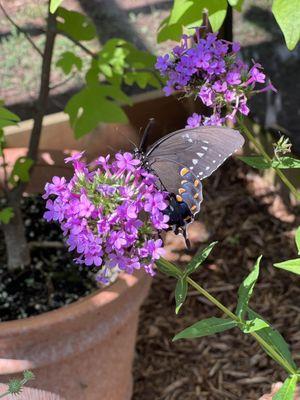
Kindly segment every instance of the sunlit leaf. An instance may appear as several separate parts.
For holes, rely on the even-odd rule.
[[[20,123],[20,119],[18,116],[7,109],[0,104],[0,129],[1,129],[7,126],[16,125],[19,121]]]
[[[67,52],[62,53],[60,58],[59,59],[56,63],[57,67],[61,68],[66,75],[70,73],[74,66],[79,72],[82,68],[82,60],[81,58],[77,56],[72,52],[67,51]]]
[[[293,375],[288,377],[285,381],[282,386],[272,399],[273,400],[294,400],[294,395],[296,390],[297,380],[298,380],[297,375]]]
[[[235,9],[240,12],[241,11],[244,0],[228,0],[228,3]]]
[[[295,234],[295,240],[299,256],[300,254],[300,227],[298,227]]]
[[[93,23],[84,15],[78,12],[68,10],[62,7],[59,7],[57,13],[58,17],[57,26],[58,30],[62,31],[74,39],[80,41],[87,41],[91,40],[96,37],[96,29]]]
[[[189,275],[197,270],[209,255],[216,244],[218,242],[212,242],[211,244],[204,249],[200,249],[195,255],[189,264],[187,265],[186,272]]]
[[[297,368],[290,351],[289,346],[279,331],[273,328],[268,322],[269,326],[258,331],[255,333],[258,335],[265,341],[284,359],[291,365],[296,369]],[[264,321],[264,318],[254,311],[248,308],[248,318],[252,320],[258,318]],[[272,354],[268,350],[264,348],[267,353],[272,358],[274,358]]]
[[[168,276],[171,276],[176,278],[180,278],[180,276],[176,271],[176,266],[170,262],[162,258],[161,258],[156,261],[156,265],[159,271],[163,273]]]
[[[267,322],[260,318],[254,318],[254,319],[246,321],[245,320],[245,325],[242,329],[243,332],[245,333],[249,333],[254,332],[260,330],[269,326],[269,325]]]
[[[13,209],[10,207],[6,207],[0,211],[0,223],[7,224],[8,224],[11,219],[14,215]]]
[[[279,160],[275,159],[272,160],[272,167],[276,168],[285,169],[296,168],[300,168],[300,159],[296,159],[291,157],[285,156],[287,157],[280,157],[280,159]]]
[[[293,259],[289,260],[279,263],[274,264],[275,267],[278,268],[283,269],[287,271],[292,272],[296,274],[300,275],[300,258],[296,259]]]
[[[122,108],[114,100],[110,100],[108,97],[118,100],[124,100],[128,97],[124,94],[121,97],[121,90],[117,88],[107,85],[95,85],[91,86],[88,86],[83,89],[72,97],[67,104],[64,111],[69,114],[71,126],[73,129],[76,138],[80,138],[87,133],[92,131],[100,122],[111,123],[126,123],[128,120],[126,115]]]
[[[255,284],[259,275],[259,269],[260,263],[262,256],[260,256],[257,260],[253,268],[253,269],[240,286],[238,292],[238,303],[236,311],[236,315],[241,318],[243,318],[248,306],[248,303],[252,294]]]
[[[179,311],[185,300],[187,295],[188,286],[185,275],[182,278],[178,279],[175,290],[176,309],[176,313],[177,315]]]
[[[58,8],[62,2],[64,0],[50,0],[50,11],[51,13],[55,13],[55,12]]]
[[[173,341],[180,339],[186,339],[197,338],[206,336],[225,331],[237,326],[238,324],[237,322],[229,319],[217,318],[213,317],[198,322],[178,333],[173,339]]]
[[[16,184],[19,180],[23,182],[28,182],[30,178],[29,172],[33,164],[33,160],[27,157],[23,156],[18,158],[15,163],[9,179],[10,184]]]
[[[272,11],[276,20],[282,31],[285,38],[286,44],[289,50],[293,50],[296,46],[300,39],[300,0],[273,0]]]
[[[265,157],[259,156],[239,156],[241,157],[237,157],[248,165],[255,168],[260,169],[267,169],[271,167],[271,163],[270,163],[263,158]]]

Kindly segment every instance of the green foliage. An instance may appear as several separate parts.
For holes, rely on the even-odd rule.
[[[22,389],[23,386],[21,381],[17,379],[13,379],[9,381],[8,386],[8,391],[9,393],[14,395],[19,394],[21,393]]]
[[[241,11],[244,0],[228,0],[229,5],[236,9],[237,11]]]
[[[74,54],[73,52],[68,51],[63,53],[62,53],[59,59],[56,63],[56,66],[62,69],[65,74],[68,75],[72,70],[74,66],[79,72],[82,68],[82,59]]]
[[[14,215],[13,209],[10,207],[6,207],[0,211],[0,223],[7,224],[8,224],[11,219]]]
[[[238,158],[250,166],[259,169],[277,168],[280,169],[291,169],[300,168],[300,160],[287,156],[282,157],[273,159],[272,162],[267,161],[263,156],[240,156]]]
[[[241,157],[237,157],[248,165],[255,168],[260,169],[267,169],[271,167],[271,163],[267,162],[263,156],[239,156]]]
[[[202,22],[202,15],[204,10],[208,10],[209,21],[214,32],[219,30],[223,23],[226,16],[227,8],[227,0],[174,0],[174,4],[169,17],[163,21],[163,23],[160,28],[157,38],[158,43],[165,41],[169,39],[178,41],[182,33],[182,27],[190,28],[200,26]]]
[[[298,380],[297,375],[290,375],[285,381],[282,386],[277,393],[273,396],[273,400],[293,400],[296,389],[297,381]]]
[[[288,260],[280,263],[276,263],[273,265],[277,268],[283,269],[294,273],[298,275],[300,275],[300,258],[296,258],[298,259],[294,259]]]
[[[257,331],[269,326],[267,322],[260,318],[253,318],[255,319],[248,320],[243,324],[242,331],[245,333],[249,333]]]
[[[263,339],[266,343],[270,345],[275,352],[285,360],[286,360],[289,365],[296,369],[296,365],[293,359],[288,345],[280,333],[275,329],[268,323],[268,327],[258,330],[256,333],[259,337]],[[247,313],[250,320],[257,318],[264,320],[259,314],[249,308],[248,307]],[[274,356],[267,350],[269,349],[264,348],[268,355],[274,359]]]
[[[185,276],[184,276],[180,278],[179,278],[177,282],[175,290],[176,309],[176,313],[177,315],[179,311],[185,300],[187,295],[188,287],[187,281]]]
[[[65,112],[69,115],[71,125],[74,131],[76,138],[79,138],[93,129],[101,122],[110,123],[114,122],[125,123],[127,122],[127,116],[120,106],[115,100],[130,104],[130,99],[122,92],[120,88],[110,85],[88,85],[70,99],[65,108]]]
[[[292,51],[296,46],[300,39],[300,0],[273,0],[272,11],[276,20],[282,31],[286,42],[287,48]]]
[[[18,158],[15,163],[9,179],[9,183],[13,184],[13,185],[20,181],[23,182],[28,182],[30,177],[29,174],[30,169],[34,163],[33,160],[27,157],[23,156]]]
[[[236,311],[236,315],[240,318],[243,319],[245,314],[247,310],[248,304],[253,291],[254,287],[259,275],[259,269],[260,263],[262,256],[260,256],[257,260],[251,272],[243,282],[239,288],[238,293],[238,303]]]
[[[58,8],[62,2],[64,0],[50,0],[50,11],[51,13],[55,13]]]
[[[200,321],[185,329],[176,335],[173,339],[173,341],[180,339],[187,339],[203,337],[228,330],[239,325],[237,322],[229,319],[225,319],[221,318],[212,317],[207,319]]]
[[[175,278],[180,278],[181,276],[178,272],[176,267],[173,264],[166,260],[162,258],[161,258],[156,261],[156,265],[159,271],[164,274]]]
[[[273,168],[288,169],[292,168],[292,169],[296,168],[300,168],[300,160],[291,157],[285,156],[287,157],[281,157],[277,160],[278,159],[273,159],[272,162],[272,166]]]
[[[78,12],[68,10],[60,6],[57,11],[58,18],[57,25],[57,29],[63,32],[72,38],[79,41],[88,41],[94,39],[96,36],[96,29],[93,23],[84,15]]]
[[[209,255],[211,252],[213,248],[217,243],[218,242],[212,242],[211,244],[204,249],[199,250],[188,265],[187,264],[186,273],[189,275],[197,270],[202,264]]]
[[[13,125],[17,125],[18,122],[20,122],[20,118],[15,114],[11,112],[4,107],[3,106],[3,101],[0,101],[0,129],[4,128],[5,127]]]

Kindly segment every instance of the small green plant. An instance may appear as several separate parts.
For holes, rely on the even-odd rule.
[[[34,374],[31,371],[27,370],[23,372],[23,379],[11,379],[8,384],[8,388],[6,392],[1,394],[0,398],[4,398],[8,395],[13,395],[17,396],[21,393],[23,388],[27,383],[35,378]]]

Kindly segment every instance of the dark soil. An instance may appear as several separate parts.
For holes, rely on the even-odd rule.
[[[26,228],[27,237],[32,249],[31,253],[32,261],[30,266],[18,269],[12,272],[7,271],[4,242],[1,232],[0,243],[0,321],[5,321],[24,318],[30,316],[37,315],[60,307],[73,302],[90,293],[97,287],[93,273],[86,267],[80,267],[72,261],[72,256],[63,245],[63,236],[57,224],[48,224],[43,218],[44,200],[40,196],[28,197],[23,200],[22,207]]]
[[[238,287],[249,272],[258,256],[263,254],[260,277],[254,291],[251,306],[273,324],[283,335],[290,345],[296,362],[300,360],[300,297],[299,276],[273,268],[273,263],[298,257],[293,237],[295,228],[299,225],[299,208],[288,209],[277,192],[258,175],[239,163],[230,160],[204,183],[204,200],[198,221],[189,229],[194,253],[200,246],[205,247],[214,240],[219,242],[200,271],[194,274],[193,279],[203,285],[209,292],[234,311],[236,304]],[[270,391],[271,383],[284,380],[287,375],[260,348],[253,338],[243,334],[237,329],[201,339],[172,341],[174,335],[199,320],[214,316],[221,317],[221,313],[191,287],[186,301],[179,314],[175,315],[174,293],[175,280],[159,273],[154,279],[150,295],[143,307],[141,312],[136,355],[134,369],[135,383],[133,400],[258,400],[261,395]],[[170,234],[166,241],[169,258],[182,265],[191,259],[191,254],[185,250],[182,241]]]

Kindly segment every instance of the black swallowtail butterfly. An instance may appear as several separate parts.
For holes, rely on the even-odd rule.
[[[169,217],[169,224],[176,233],[181,232],[184,236],[188,245],[186,234],[187,225],[194,220],[195,215],[200,211],[200,206],[203,199],[201,180],[209,176],[231,155],[236,151],[243,146],[244,140],[243,136],[237,131],[226,127],[208,126],[202,126],[197,128],[185,129],[173,132],[162,138],[146,149],[146,143],[150,128],[154,122],[151,119],[143,135],[139,148],[135,150],[135,156],[140,158],[144,167],[156,175],[159,179],[162,189],[170,193],[169,205],[165,212]]]

